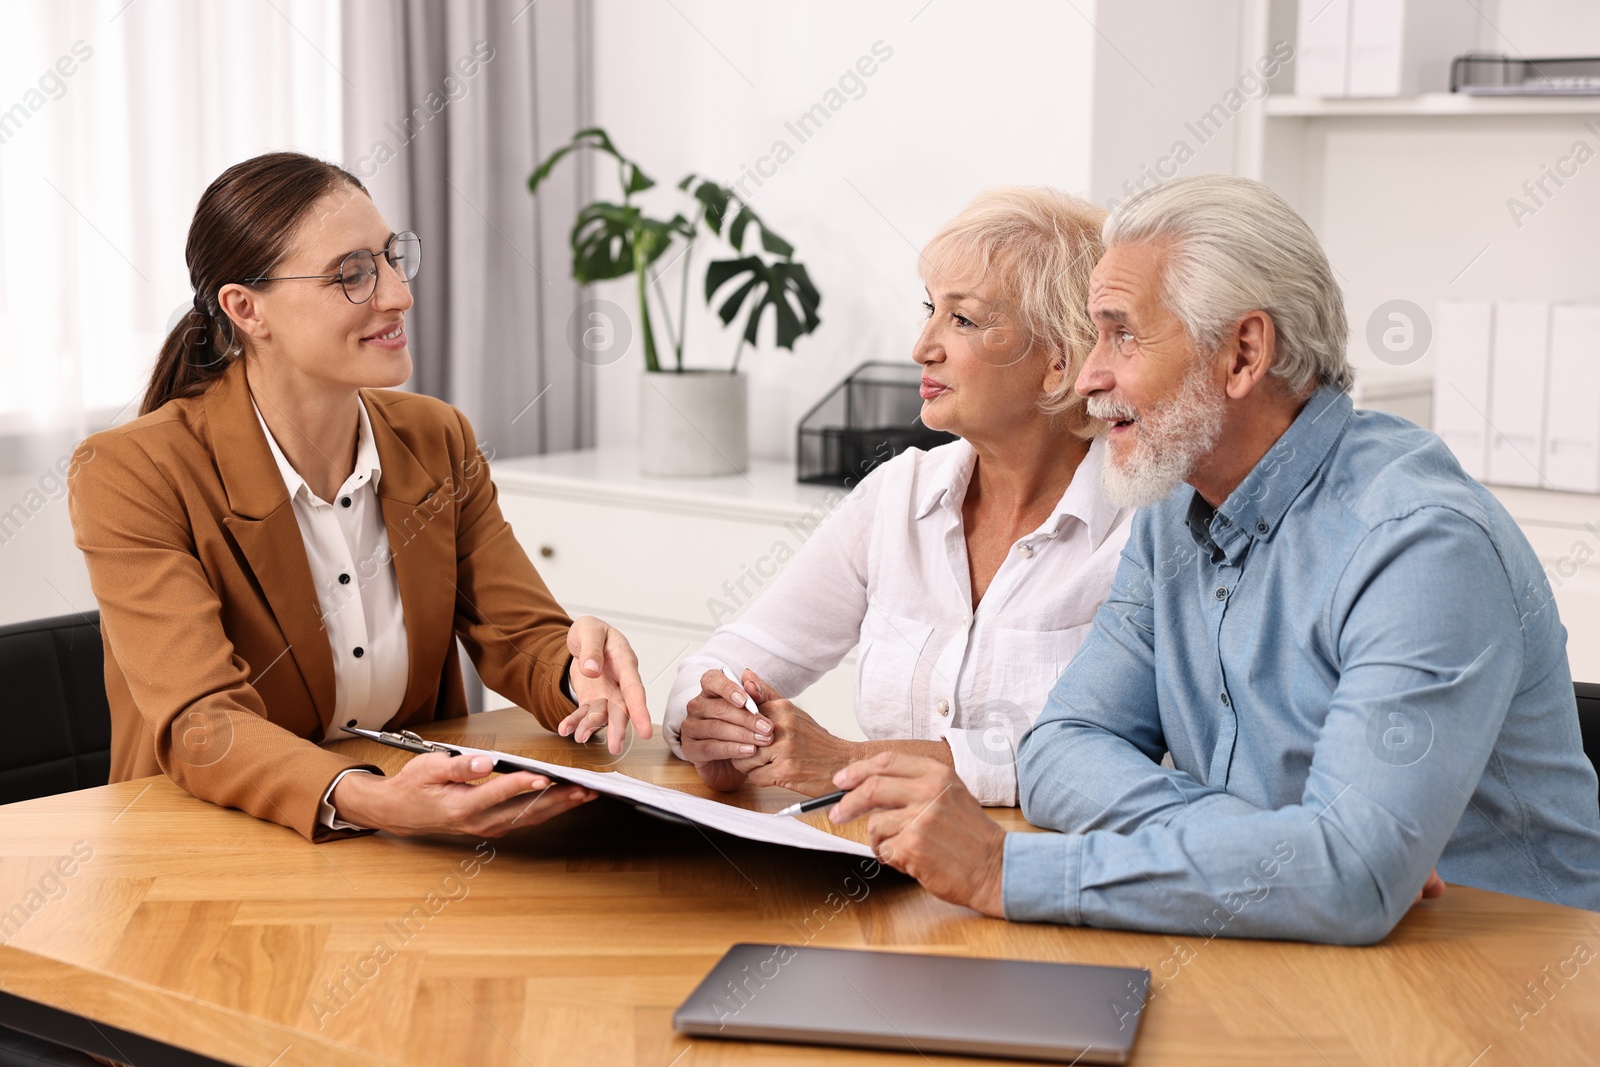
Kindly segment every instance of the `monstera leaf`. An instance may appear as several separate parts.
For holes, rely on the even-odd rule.
[[[714,261],[708,265],[705,281],[705,298],[710,305],[718,291],[748,274],[716,311],[724,325],[730,325],[748,304],[741,342],[754,345],[766,308],[773,308],[777,346],[791,350],[795,341],[821,324],[817,312],[821,297],[802,265],[792,261],[793,245],[770,229],[746,202],[728,188],[690,174],[679,186],[705,205],[704,222],[713,233],[723,237],[741,258]],[[770,263],[758,254],[743,255],[745,238],[752,224],[758,233],[762,251],[781,258]]]
[[[792,257],[794,250],[791,244],[768,228],[748,205],[729,188],[691,174],[679,183],[679,188],[690,193],[705,206],[704,222],[716,236],[724,236],[736,252],[743,253],[743,240],[749,224],[754,223],[759,231],[762,246],[767,253],[787,258]],[[725,235],[722,226],[732,204],[738,208]]]
[[[744,343],[755,344],[763,313],[770,306],[774,311],[777,345],[792,351],[795,340],[815,329],[820,322],[817,312],[821,297],[802,265],[786,259],[768,263],[758,256],[752,255],[737,259],[715,261],[708,265],[705,283],[706,301],[710,304],[719,290],[744,275],[750,275],[723,303],[717,312],[724,325],[731,324],[747,302],[751,303],[742,334]]]
[[[692,173],[679,182],[678,188],[690,194],[704,206],[703,222],[715,234],[721,237],[723,221],[726,215],[729,203],[734,196],[730,190],[714,182],[700,178]]]
[[[573,256],[573,276],[581,284],[618,278],[654,263],[671,245],[674,236],[693,237],[693,225],[680,214],[666,221],[649,218],[637,206],[596,201],[588,205],[578,214],[571,231],[570,240]]]
[[[529,194],[536,194],[538,187],[548,176],[554,167],[565,155],[580,147],[588,147],[606,153],[619,161],[620,177],[625,199],[636,193],[653,187],[656,183],[639,169],[635,163],[620,154],[604,130],[594,126],[575,133],[569,143],[553,152],[533,173],[528,180]]]

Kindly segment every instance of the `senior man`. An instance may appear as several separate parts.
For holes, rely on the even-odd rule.
[[[865,815],[879,853],[941,897],[1004,918],[1187,933],[1369,944],[1384,937],[1439,872],[1448,881],[1600,910],[1600,822],[1595,771],[1583,755],[1562,628],[1547,579],[1522,533],[1491,495],[1464,473],[1437,436],[1387,414],[1352,410],[1343,302],[1317,238],[1284,201],[1258,182],[1219,176],[1176,180],[1130,198],[1108,219],[1088,305],[1100,335],[1075,387],[1110,426],[1106,486],[1117,501],[1140,508],[1111,593],[1081,651],[1059,680],[1018,754],[1020,800],[1030,822],[1061,833],[1003,834],[942,765],[899,755],[851,763],[835,780],[850,791],[831,816],[841,822]]]

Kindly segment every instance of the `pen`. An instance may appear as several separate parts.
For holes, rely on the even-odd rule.
[[[752,697],[746,691],[745,696],[745,708],[752,713],[759,715],[760,713],[758,708]],[[743,688],[739,678],[733,672],[728,666],[724,665],[720,668],[723,674],[737,685]]]
[[[839,790],[821,796],[791,805],[775,813],[776,816],[792,816],[817,810],[838,803],[846,794],[849,790]]]

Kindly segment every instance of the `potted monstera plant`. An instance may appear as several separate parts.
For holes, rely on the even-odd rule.
[[[646,474],[681,475],[731,474],[744,471],[748,463],[748,380],[737,368],[746,345],[755,345],[762,322],[770,308],[776,346],[792,351],[795,340],[817,329],[820,296],[789,242],[773,231],[733,189],[691,173],[677,184],[685,209],[665,219],[648,214],[633,198],[657,184],[632,161],[620,153],[602,128],[587,128],[540,163],[527,182],[534,195],[559,161],[575,150],[590,149],[617,161],[621,201],[597,199],[579,211],[570,233],[573,277],[581,284],[632,276],[637,331],[643,347],[645,372],[640,384],[639,440],[641,468]],[[739,323],[732,361],[727,370],[698,370],[683,366],[693,246],[706,231],[732,253],[706,264],[702,291],[708,306],[722,299],[715,312],[726,327]],[[683,266],[675,318],[660,276],[681,258]]]

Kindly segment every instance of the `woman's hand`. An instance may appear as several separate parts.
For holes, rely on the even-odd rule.
[[[592,616],[583,616],[574,621],[569,631],[568,648],[573,657],[568,679],[579,706],[558,724],[558,733],[583,744],[602,727],[607,727],[607,748],[614,755],[623,752],[627,725],[631,721],[640,737],[652,737],[652,725],[646,705],[645,687],[639,674],[637,657],[621,632]]]
[[[715,789],[726,791],[737,789],[745,779],[745,772],[735,769],[734,759],[754,755],[760,747],[771,744],[774,724],[745,708],[746,691],[719,670],[707,670],[701,678],[702,691],[687,704],[687,716],[680,730],[681,749],[685,759],[694,764],[703,781]],[[746,670],[744,677],[748,683],[757,684],[754,672]]]
[[[772,727],[770,741],[748,754],[742,752],[732,760],[731,767],[753,785],[783,787],[813,797],[833,792],[832,776],[842,768],[865,754],[860,745],[838,738],[822,727],[807,713],[789,701],[781,698],[751,670],[745,672],[745,686],[758,702],[762,713]]]
[[[541,823],[593,799],[598,794],[578,786],[553,786],[548,778],[528,771],[504,774],[478,785],[468,784],[491,773],[493,761],[483,756],[448,756],[442,752],[415,756],[395,775],[386,777],[364,772],[345,774],[339,781],[330,799],[338,818],[364,828],[384,830],[402,836],[436,833],[464,834],[481,837],[500,837],[514,829]]]

